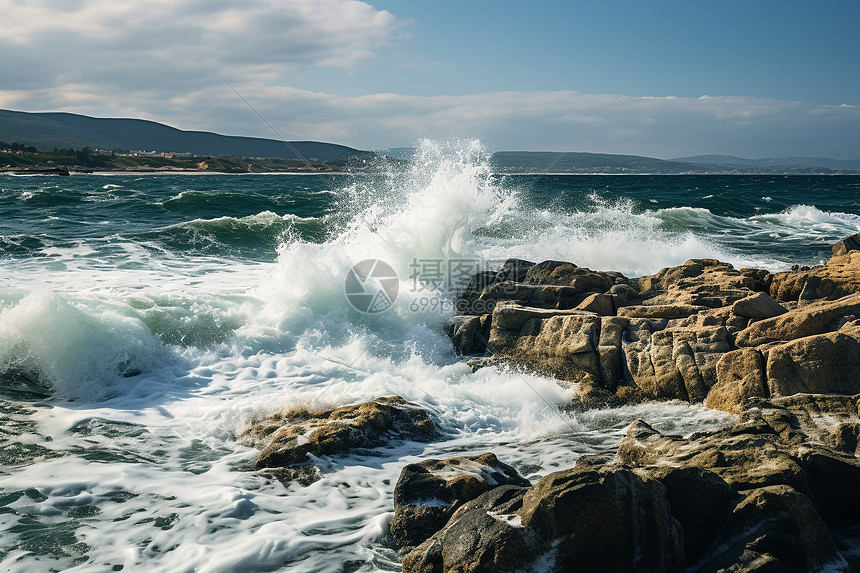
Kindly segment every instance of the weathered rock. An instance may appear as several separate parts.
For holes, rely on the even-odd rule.
[[[720,357],[731,348],[726,329],[722,327],[699,327],[701,328],[670,329],[644,334],[640,331],[637,341],[625,344],[622,348],[626,363],[627,384],[637,388],[647,399],[679,399],[689,401],[703,401],[716,380],[716,364]]]
[[[837,565],[841,559],[837,552],[832,536],[808,497],[786,485],[764,487],[746,491],[746,496],[733,510],[715,544],[719,552],[698,569],[708,571],[723,570],[760,571],[779,571],[803,573],[820,570],[827,564]]]
[[[762,355],[757,349],[745,348],[726,353],[717,361],[716,370],[717,381],[708,393],[706,403],[707,407],[737,414],[741,413],[744,404],[749,398],[758,397],[768,397],[769,393],[765,379],[765,365]]]
[[[764,319],[776,317],[789,311],[777,302],[772,299],[769,295],[763,292],[758,292],[734,303],[732,307],[732,311],[735,315],[756,319]]]
[[[572,263],[557,261],[545,261],[528,268],[523,282],[536,285],[549,285],[570,287],[580,292],[605,292],[617,283],[625,283],[628,281],[618,272],[600,272],[578,267]]]
[[[645,481],[631,471],[619,468],[575,469],[549,474],[537,482],[524,496],[522,509],[518,512],[522,519],[522,525],[533,529],[545,540],[556,540],[556,568],[563,570],[574,569],[612,571],[684,571],[681,533],[676,522],[671,518],[663,486],[655,481]]]
[[[503,352],[514,348],[527,323],[537,318],[539,322],[532,322],[526,331],[533,336],[535,325],[539,325],[541,320],[557,316],[573,315],[595,317],[593,313],[576,310],[557,310],[528,307],[509,301],[499,302],[493,311],[491,322],[489,341],[489,348],[495,352]]]
[[[580,304],[576,306],[577,310],[592,312],[601,316],[612,316],[616,313],[612,295],[602,293],[594,293],[586,297]]]
[[[432,536],[405,556],[402,563],[404,573],[480,573],[511,572],[525,570],[550,548],[532,529],[521,526],[517,511],[522,505],[522,499],[526,489],[514,486],[503,486],[491,490],[468,502],[457,510],[443,529]]]
[[[860,315],[860,296],[852,296],[833,301],[824,301],[807,305],[769,319],[753,322],[749,327],[738,334],[735,341],[736,345],[740,347],[758,346],[775,342],[788,341],[809,336],[838,330],[848,317]]]
[[[774,299],[781,301],[798,301],[802,303],[809,301],[825,299],[832,300],[855,294],[860,293],[860,251],[853,250],[846,253],[832,257],[826,264],[804,270],[779,273],[772,275],[769,292]]]
[[[860,251],[860,233],[846,237],[831,247],[832,255],[834,256],[838,256],[846,254],[851,251]]]
[[[688,305],[715,308],[727,306],[752,294],[755,283],[752,278],[736,270],[729,264],[710,259],[691,259],[680,266],[663,269],[654,275],[638,279],[636,283],[641,294],[641,300],[650,305]]]
[[[541,570],[558,571],[576,570],[591,571],[684,571],[683,543],[679,526],[670,514],[663,487],[658,481],[644,480],[631,471],[620,468],[595,469],[584,463],[582,467],[547,475],[529,489],[502,487],[490,491],[461,507],[442,530],[418,547],[403,560],[404,572],[422,571],[503,571],[528,570],[541,564]]]
[[[307,461],[308,453],[315,456],[345,454],[352,450],[378,447],[393,439],[428,441],[438,436],[438,431],[431,417],[422,409],[398,396],[377,398],[372,401],[321,412],[294,410],[272,416],[253,425],[243,436],[257,443],[266,443],[256,462],[256,468],[283,467]]]
[[[449,458],[444,460],[432,459],[404,466],[394,490],[395,517],[391,520],[389,528],[398,546],[403,547],[412,547],[420,544],[443,527],[454,512],[466,502],[476,498],[486,491],[503,485],[530,486],[529,482],[518,474],[515,469],[501,462],[491,452],[478,456]]]
[[[709,308],[705,306],[698,306],[682,304],[652,304],[648,305],[634,305],[622,307],[617,310],[617,315],[629,318],[644,318],[653,319],[658,318],[673,319],[684,318],[696,314]]]
[[[524,282],[526,278],[526,274],[530,268],[535,266],[534,262],[513,258],[506,260],[496,276],[496,282]]]
[[[851,394],[860,393],[860,340],[842,332],[831,333],[806,337],[770,348],[767,353],[767,382],[769,393],[775,396],[786,396],[799,393],[828,393]]]
[[[455,316],[448,322],[449,332],[456,353],[460,355],[467,355],[482,354],[486,352],[489,335],[491,319],[491,314],[485,314],[478,316]]]

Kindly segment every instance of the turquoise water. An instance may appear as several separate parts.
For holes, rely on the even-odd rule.
[[[394,484],[404,464],[424,458],[492,451],[531,479],[572,465],[582,453],[613,453],[628,423],[639,416],[661,429],[682,434],[723,424],[732,418],[697,405],[657,404],[575,414],[558,410],[574,392],[542,377],[486,367],[473,375],[444,337],[445,306],[423,304],[430,299],[449,300],[447,285],[413,277],[415,268],[454,260],[492,267],[508,257],[570,260],[582,266],[640,276],[697,256],[777,270],[826,261],[831,243],[860,230],[859,179],[850,177],[656,176],[494,176],[479,146],[424,143],[412,163],[397,171],[381,165],[370,173],[351,175],[76,175],[69,177],[0,177],[0,565],[4,570],[305,571],[398,570],[399,560],[386,535]],[[398,443],[374,456],[358,455],[319,460],[324,479],[308,487],[283,485],[251,470],[256,452],[238,437],[253,419],[283,408],[338,406],[394,393],[421,404],[434,415],[448,436],[435,444]],[[399,295],[385,312],[365,315],[348,304],[343,283],[353,263],[372,258],[387,262],[399,278]]]

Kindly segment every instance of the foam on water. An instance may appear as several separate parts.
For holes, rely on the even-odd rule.
[[[446,144],[423,142],[407,168],[382,167],[355,176],[330,191],[338,200],[335,211],[315,221],[255,208],[250,216],[189,217],[176,225],[149,229],[155,236],[111,236],[46,247],[44,257],[0,262],[0,377],[35,380],[53,391],[53,399],[26,403],[12,415],[23,429],[0,437],[0,506],[0,567],[17,572],[52,566],[82,571],[110,569],[168,571],[291,571],[398,570],[398,557],[385,539],[394,485],[404,464],[427,458],[493,452],[531,479],[571,466],[582,453],[612,455],[630,421],[640,417],[664,431],[680,434],[717,427],[734,418],[696,405],[665,403],[573,414],[560,409],[576,391],[543,377],[492,367],[473,372],[455,356],[441,328],[449,312],[420,302],[451,293],[413,279],[416,261],[474,260],[477,265],[499,264],[508,257],[569,260],[582,266],[640,276],[694,257],[715,257],[743,266],[762,262],[730,245],[736,234],[841,232],[860,223],[857,217],[799,206],[773,216],[719,217],[703,207],[643,208],[630,200],[591,196],[585,204],[549,208],[530,205],[527,190],[490,174],[487,152],[475,141]],[[261,416],[291,407],[325,408],[396,394],[422,405],[438,420],[446,436],[434,444],[394,443],[375,456],[355,455],[317,460],[324,478],[308,487],[283,485],[251,470],[256,452],[241,440],[241,432]],[[391,264],[400,279],[400,293],[390,310],[373,316],[360,313],[345,300],[344,281],[353,263],[376,258]],[[268,261],[184,251],[164,240],[164,230],[205,232],[232,249],[228,229],[250,235],[274,228],[280,245]],[[213,194],[176,190],[164,204],[205,204]],[[308,237],[300,223],[327,225],[327,237]],[[218,192],[217,201],[229,200],[229,192]],[[123,191],[111,183],[104,192]]]

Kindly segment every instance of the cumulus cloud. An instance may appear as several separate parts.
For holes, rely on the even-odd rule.
[[[6,90],[42,88],[84,82],[129,90],[156,84],[163,90],[200,85],[224,75],[275,77],[297,66],[351,67],[372,55],[373,50],[390,40],[399,24],[390,12],[378,10],[366,3],[352,0],[245,0],[240,4],[218,0],[194,0],[178,3],[171,0],[149,0],[144,3],[110,0],[38,0],[34,1],[0,0],[4,31],[0,41],[0,69]]]
[[[422,137],[438,139],[477,137],[496,150],[564,150],[615,98],[617,94],[586,94],[567,91],[519,91],[443,96],[425,96],[384,93],[348,95],[290,88],[295,71],[327,67],[346,77],[373,59],[374,52],[402,37],[402,24],[391,13],[355,0],[245,0],[239,8],[234,1],[210,0],[128,2],[100,0],[0,0],[5,33],[0,38],[0,108],[34,111],[68,111],[102,117],[136,117],[160,121],[179,128],[264,137],[276,137],[222,80],[227,79],[285,138],[330,141],[368,149],[410,144]],[[831,106],[748,97],[636,97],[624,96],[578,141],[573,150],[671,157],[704,153],[724,153],[754,157],[782,155],[826,155],[839,158],[860,158],[860,107]]]

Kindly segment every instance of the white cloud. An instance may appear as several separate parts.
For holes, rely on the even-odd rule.
[[[476,136],[495,149],[563,150],[616,98],[615,94],[585,94],[568,91],[492,93],[435,97],[381,93],[350,96],[289,88],[294,74],[325,66],[344,76],[370,61],[375,51],[399,38],[402,23],[391,14],[363,2],[348,0],[245,0],[241,5],[223,0],[191,1],[151,0],[145,3],[99,0],[0,0],[4,29],[0,42],[0,107],[31,111],[69,111],[101,117],[136,117],[160,121],[179,128],[268,137],[276,137],[221,79],[226,78],[286,138],[331,141],[368,149],[412,143],[422,137],[441,139]],[[832,106],[745,97],[707,97],[623,97],[579,140],[573,150],[639,154],[666,157],[704,153],[727,153],[746,156],[821,155],[843,158],[860,158],[860,107]]]
[[[6,89],[48,87],[81,81],[118,89],[147,83],[168,86],[198,86],[218,80],[218,75],[274,77],[297,66],[322,66],[351,67],[372,55],[372,51],[388,41],[399,27],[394,15],[354,0],[245,0],[240,4],[221,0],[180,2],[169,0],[149,0],[144,3],[114,0],[36,1],[0,0],[4,31],[0,43],[0,72]]]

